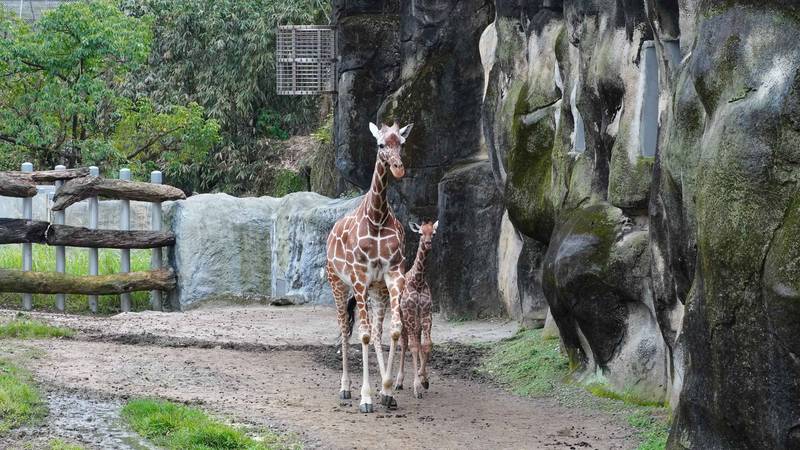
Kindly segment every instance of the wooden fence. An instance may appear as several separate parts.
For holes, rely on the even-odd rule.
[[[23,218],[0,218],[0,244],[22,244],[22,270],[0,268],[0,292],[22,293],[22,309],[32,310],[32,294],[56,294],[55,305],[57,310],[64,312],[67,294],[87,294],[90,310],[97,312],[97,295],[120,294],[120,310],[129,311],[131,307],[130,292],[150,291],[151,309],[161,310],[162,292],[174,289],[177,277],[172,269],[163,267],[162,248],[174,245],[174,234],[162,230],[162,202],[186,198],[181,190],[162,184],[161,172],[151,172],[151,183],[130,181],[130,170],[121,169],[119,179],[101,178],[97,167],[70,169],[58,165],[55,170],[34,171],[31,163],[23,163],[21,172],[0,172],[0,196],[21,198]],[[37,184],[55,183],[52,205],[52,222],[32,220],[32,199],[37,193]],[[98,229],[99,197],[122,200],[120,230]],[[66,258],[65,247],[87,247],[89,254],[89,276],[66,275]],[[56,252],[55,272],[32,272],[33,258],[32,247],[34,243],[55,246]],[[151,230],[130,230],[130,200],[151,202]],[[120,249],[120,274],[98,275],[98,248]],[[88,228],[65,225],[65,211],[71,204],[88,199]],[[130,249],[148,249],[152,249],[150,271],[130,272]]]

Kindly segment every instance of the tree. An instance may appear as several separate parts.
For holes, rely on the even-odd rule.
[[[221,143],[215,147],[210,158],[193,162],[183,167],[184,175],[199,182],[195,189],[205,191],[217,189],[236,194],[247,193],[260,194],[271,193],[272,181],[280,175],[273,169],[281,147],[275,140],[285,139],[291,134],[306,134],[317,128],[321,118],[316,97],[291,97],[277,96],[275,88],[275,43],[278,24],[327,23],[328,0],[123,0],[122,9],[134,17],[153,17],[154,42],[148,65],[142,66],[129,89],[136,92],[145,92],[158,104],[178,104],[193,101],[205,108],[206,114],[220,123]]]
[[[204,118],[203,107],[189,102],[155,104],[147,97],[127,89],[131,78],[147,63],[153,38],[151,17],[128,17],[113,2],[101,0],[64,3],[47,14],[32,27],[24,24],[0,8],[0,148],[4,155],[0,161],[7,168],[22,158],[31,159],[41,166],[51,166],[60,163],[70,166],[92,163],[110,170],[121,164],[129,164],[135,167],[164,167],[168,161],[178,162],[204,157],[219,139],[217,122]]]

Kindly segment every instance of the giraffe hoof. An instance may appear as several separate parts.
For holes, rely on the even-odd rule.
[[[422,385],[426,390],[429,389],[429,382],[427,381],[423,382],[422,381]]]
[[[360,404],[360,412],[363,413],[372,413],[373,411],[373,406],[374,405],[365,403],[366,404]]]
[[[380,397],[380,401],[383,406],[387,407],[387,409],[396,409],[397,407],[397,403],[396,399],[392,396],[388,396],[381,394]]]
[[[422,392],[417,391],[417,392],[414,393],[415,397],[418,399],[422,399],[423,397]]]
[[[340,399],[342,400],[346,400],[351,399],[351,392],[348,390],[344,390],[340,391]]]
[[[392,388],[395,390],[403,390],[403,385],[401,384],[397,384]]]

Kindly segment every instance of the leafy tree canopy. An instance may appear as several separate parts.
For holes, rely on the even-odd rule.
[[[158,167],[169,172],[181,163],[204,157],[219,140],[219,125],[215,120],[206,118],[202,107],[192,102],[157,103],[148,97],[127,88],[147,63],[153,41],[152,16],[131,17],[123,13],[116,4],[103,0],[68,2],[51,11],[33,26],[26,25],[0,7],[0,169],[14,169],[24,159],[32,160],[41,168],[61,163],[70,166],[100,164],[107,172],[125,163],[140,171]]]

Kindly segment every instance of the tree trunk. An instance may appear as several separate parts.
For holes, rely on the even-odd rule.
[[[161,231],[147,231],[99,230],[73,226],[52,224],[42,221],[30,221],[23,219],[8,219],[0,218],[0,244],[29,243],[34,243],[75,247],[97,248],[134,249],[156,248],[174,245],[176,237],[171,232]]]
[[[176,282],[175,273],[170,269],[162,269],[145,272],[122,273],[110,275],[80,276],[51,272],[25,272],[17,270],[0,269],[0,292],[51,294],[61,293],[70,294],[100,295],[117,294],[139,291],[161,290],[168,291],[174,289]]]
[[[4,173],[12,177],[27,179],[32,181],[35,183],[47,183],[62,180],[60,181],[89,176],[89,168],[73,168],[75,169],[57,170],[51,170],[28,172],[18,172],[20,171],[4,172]]]
[[[77,202],[90,197],[99,196],[117,199],[133,200],[153,202],[161,202],[171,200],[186,199],[185,195],[181,190],[171,186],[165,185],[109,179],[98,177],[87,177],[69,180],[56,191],[52,211],[60,211]]]

